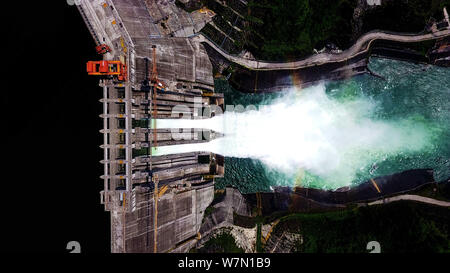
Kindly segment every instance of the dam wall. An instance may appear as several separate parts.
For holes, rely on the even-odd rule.
[[[156,119],[178,119],[183,114],[189,114],[192,119],[209,118],[214,114],[213,105],[221,107],[224,103],[223,95],[215,93],[212,65],[202,44],[187,38],[204,25],[203,14],[190,15],[176,6],[174,1],[130,0],[81,0],[76,6],[96,45],[107,50],[98,56],[99,60],[87,64],[90,75],[100,76],[99,86],[103,89],[103,112],[100,116],[103,120],[103,129],[99,131],[103,136],[103,172],[102,178],[104,186],[100,194],[100,202],[111,216],[111,252],[129,253],[144,252],[178,252],[187,251],[190,244],[196,240],[204,212],[213,199],[215,178],[224,176],[223,156],[201,151],[161,156],[153,153],[161,146],[208,142],[211,138],[220,137],[218,133],[209,131],[205,134],[194,131],[177,135],[183,139],[175,139],[169,130],[158,128]],[[109,67],[105,70],[105,64],[115,63],[118,67]],[[172,111],[175,106],[182,106],[180,110]],[[209,116],[202,115],[206,110]]]

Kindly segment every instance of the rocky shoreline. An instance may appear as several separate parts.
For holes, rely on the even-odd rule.
[[[282,187],[275,188],[273,192],[245,194],[240,193],[236,188],[228,187],[217,195],[210,207],[214,208],[211,214],[206,215],[200,229],[201,238],[195,245],[196,249],[202,248],[206,242],[224,233],[228,233],[234,238],[236,246],[248,253],[256,252],[256,236],[258,222],[262,226],[262,240],[266,248],[273,252],[291,252],[301,235],[287,232],[271,236],[271,232],[278,223],[280,218],[286,215],[294,213],[318,213],[349,210],[358,207],[365,207],[384,203],[396,196],[403,196],[407,193],[414,194],[409,196],[423,197],[427,200],[438,200],[436,196],[424,197],[427,188],[433,189],[435,195],[437,187],[446,199],[450,198],[450,179],[436,183],[433,178],[433,169],[417,169],[372,179],[358,186],[338,189],[333,191],[328,190]],[[258,194],[260,199],[261,215],[258,214]],[[446,204],[450,203],[445,201],[439,202]],[[262,225],[262,219],[266,224]]]
[[[209,43],[203,43],[215,71],[225,76],[233,88],[239,91],[249,93],[276,92],[292,86],[303,88],[316,84],[322,81],[336,80],[340,80],[367,73],[371,74],[368,68],[368,63],[371,56],[396,59],[418,63],[424,63],[446,67],[450,66],[450,38],[447,36],[442,39],[437,40],[431,44],[429,41],[413,43],[407,43],[381,39],[367,45],[367,49],[349,58],[344,58],[338,61],[334,60],[317,64],[309,65],[298,68],[292,68],[256,69],[231,61]]]

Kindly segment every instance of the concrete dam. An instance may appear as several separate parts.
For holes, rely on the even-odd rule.
[[[99,60],[89,62],[87,68],[89,74],[102,77],[99,85],[103,93],[103,113],[99,113],[103,121],[103,148],[104,189],[100,194],[100,201],[111,215],[111,252],[186,252],[202,240],[204,212],[214,199],[215,183],[224,177],[227,167],[226,158],[232,157],[256,159],[273,168],[295,170],[299,168],[313,170],[327,177],[338,177],[336,187],[355,178],[354,168],[361,158],[353,156],[352,152],[364,153],[359,147],[368,147],[373,150],[381,149],[385,154],[395,154],[405,150],[424,149],[428,147],[430,138],[426,126],[417,130],[417,123],[399,119],[395,123],[379,121],[367,116],[367,112],[375,114],[377,105],[364,98],[347,103],[338,103],[327,98],[326,87],[318,82],[324,79],[336,80],[367,73],[368,53],[372,39],[361,40],[349,58],[330,61],[317,66],[265,69],[243,67],[229,82],[244,92],[259,93],[274,89],[287,89],[265,107],[228,111],[224,95],[216,90],[213,68],[240,61],[230,57],[198,33],[211,20],[212,14],[199,12],[188,13],[176,6],[174,1],[130,0],[85,0],[78,3],[77,7],[97,45]],[[298,86],[312,86],[299,94],[291,82],[282,82],[285,75],[296,74]],[[449,35],[448,29],[433,35],[419,38],[436,40]],[[283,121],[286,116],[294,117],[301,126],[293,126]],[[316,193],[313,198],[319,201],[337,199]],[[403,140],[409,138],[422,145],[412,147]],[[298,189],[298,195],[306,198],[311,195]],[[448,48],[444,46],[444,50],[435,59],[440,61]],[[349,141],[354,134],[361,136],[357,141]],[[370,184],[363,189],[370,191],[377,187]],[[425,179],[413,185],[431,181],[428,174]],[[273,140],[279,138],[284,140],[273,145]],[[374,154],[366,153],[365,160]],[[371,193],[370,198],[378,198]]]
[[[186,38],[204,26],[204,18],[193,19],[173,4],[157,5],[154,1],[91,0],[78,2],[77,7],[97,45],[98,53],[103,56],[102,60],[89,62],[87,67],[89,74],[104,76],[99,85],[103,90],[103,113],[99,116],[104,120],[101,132],[104,136],[104,158],[101,162],[104,166],[104,189],[101,193],[100,201],[111,214],[111,252],[183,252],[188,250],[200,236],[199,231],[204,211],[214,198],[214,178],[224,174],[224,159],[221,155],[200,151],[159,156],[152,156],[152,152],[162,146],[186,143],[201,143],[221,135],[211,130],[206,138],[205,134],[189,133],[182,136],[186,140],[175,141],[167,130],[159,128],[155,120],[171,118],[172,109],[176,104],[191,113],[193,118],[209,118],[200,114],[207,111],[209,116],[224,105],[223,95],[215,93],[211,63],[202,45]],[[161,28],[161,21],[166,21],[168,27]]]

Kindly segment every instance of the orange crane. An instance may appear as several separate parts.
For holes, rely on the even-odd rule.
[[[381,193],[380,189],[374,179],[370,179],[370,181],[371,181],[373,185],[376,189],[378,193]]]
[[[156,122],[157,114],[158,114],[157,109],[157,90],[164,91],[165,91],[166,87],[166,86],[163,82],[158,79],[157,65],[156,58],[156,47],[154,44],[152,47],[153,52],[152,53],[152,61],[153,63],[152,68],[152,72],[150,77],[150,81],[153,86],[153,96],[152,100],[153,108],[153,117],[154,121],[153,136],[154,137],[153,142],[153,147],[157,147],[158,146],[157,141]]]
[[[151,79],[151,82],[154,86],[157,89],[161,91],[165,91],[166,87],[165,83],[159,80],[158,77],[157,67],[156,58],[156,47],[154,44],[152,47],[153,52],[152,53],[152,61],[153,59],[152,71],[150,79]]]
[[[103,60],[101,61],[89,61],[87,64],[87,71],[89,75],[104,76],[112,76],[117,78],[117,80],[122,81],[126,81],[127,79],[127,68],[125,64],[124,64],[120,61],[111,61]]]
[[[206,7],[202,7],[202,8],[198,10],[199,13],[206,14],[211,17],[215,16],[216,14],[215,12],[211,10]]]
[[[153,92],[152,100],[153,114],[152,114],[154,122],[153,135],[154,139],[153,140],[153,147],[157,148],[157,131],[156,127],[157,109],[157,89],[164,91],[165,86],[162,82],[158,80],[157,66],[156,57],[156,47],[154,44],[152,47],[153,52],[152,53],[152,70],[150,78],[151,85],[153,86],[152,92]],[[155,211],[154,218],[154,253],[157,253],[157,232],[158,226],[157,222],[158,218],[158,200],[160,196],[167,190],[165,189],[163,190],[161,195],[158,189],[158,176],[154,174],[153,181],[155,186],[154,193],[154,213]]]
[[[152,47],[153,52],[152,53],[152,71],[150,77],[150,82],[153,87],[152,102],[153,112],[152,116],[154,121],[153,136],[154,138],[152,147],[157,147],[157,137],[156,120],[158,112],[157,111],[157,90],[165,91],[166,86],[163,82],[158,79],[157,65],[156,58],[156,47],[154,44]],[[158,226],[157,222],[158,218],[158,199],[167,191],[168,187],[164,186],[160,189],[158,189],[158,175],[155,174],[153,177],[154,187],[155,185],[154,194],[154,253],[157,253],[157,242]]]
[[[107,45],[106,44],[103,44],[96,46],[96,50],[99,55],[103,55],[109,52],[111,52],[111,48]]]
[[[158,183],[159,183],[157,174],[155,174],[153,178],[154,186],[155,184],[154,195],[154,253],[157,253],[157,245],[158,225],[158,203],[159,199],[163,196],[165,192],[169,189],[167,185],[164,186],[160,189],[158,189]]]

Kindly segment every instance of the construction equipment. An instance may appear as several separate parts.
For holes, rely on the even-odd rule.
[[[370,179],[370,181],[371,181],[373,185],[376,189],[378,193],[381,193],[380,189],[374,179]]]
[[[89,75],[104,76],[111,76],[115,77],[118,81],[126,81],[127,79],[127,68],[125,64],[124,64],[120,61],[107,61],[104,60],[100,61],[89,61],[87,64],[87,71]]]
[[[216,14],[215,12],[211,10],[206,7],[202,7],[202,8],[198,10],[199,13],[206,14],[211,17],[215,16]]]
[[[120,43],[124,54],[127,54],[128,49],[127,48],[125,44],[124,38],[122,37],[120,37]]]
[[[111,48],[107,45],[105,44],[101,44],[96,47],[96,50],[99,55],[103,55],[109,52],[111,52]]]
[[[280,219],[278,219],[273,223],[272,223],[270,228],[265,237],[262,237],[262,241],[265,245],[266,244],[270,237],[273,230],[275,226],[279,223]]]
[[[169,188],[166,184],[165,186],[164,186],[159,190],[158,194],[158,198],[161,198]]]
[[[156,58],[156,46],[153,45],[152,48],[153,52],[152,53],[152,63],[153,61],[152,69],[151,78],[150,76],[151,82],[157,90],[164,91],[165,91],[166,87],[166,86],[163,82],[158,79],[157,67]]]
[[[158,185],[159,181],[158,180],[158,176],[155,174],[153,178],[154,186],[155,184],[154,195],[154,244],[154,253],[157,253],[157,240],[158,222],[157,224],[158,216],[158,202],[159,200],[169,188],[167,185],[164,186],[160,189],[158,189]]]
[[[152,53],[152,71],[150,77],[150,81],[153,87],[153,95],[152,100],[153,108],[153,113],[152,113],[154,121],[153,136],[153,147],[156,149],[158,145],[157,142],[157,129],[156,121],[158,113],[157,110],[157,91],[165,91],[166,87],[166,86],[163,82],[158,79],[157,65],[156,58],[156,47],[154,44],[152,47],[153,52]]]

